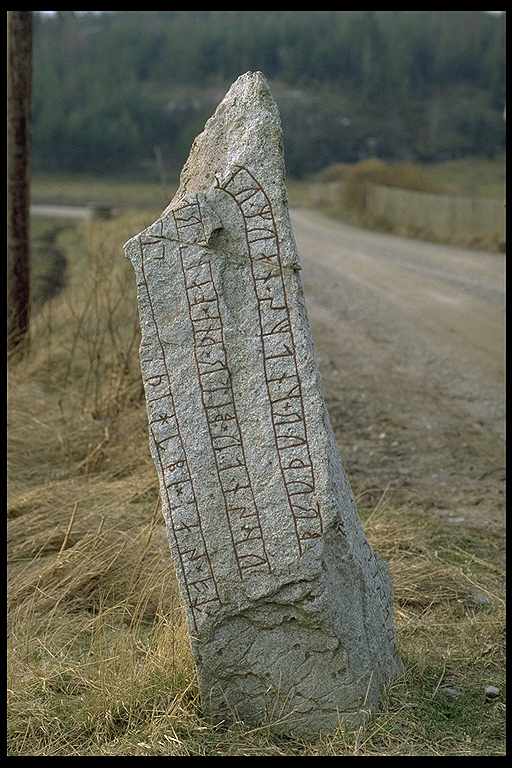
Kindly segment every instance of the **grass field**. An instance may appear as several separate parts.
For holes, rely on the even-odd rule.
[[[153,219],[149,210],[103,222],[87,222],[58,231],[51,241],[68,259],[65,289],[42,305],[33,322],[30,355],[9,365],[9,495],[8,518],[9,595],[8,632],[8,730],[10,755],[362,755],[495,755],[504,753],[505,683],[502,540],[393,506],[384,494],[376,506],[365,508],[365,487],[354,488],[368,537],[378,552],[389,561],[393,579],[399,649],[406,671],[387,692],[382,710],[371,718],[366,728],[351,734],[340,728],[333,734],[310,741],[272,737],[270,727],[250,728],[240,722],[213,728],[202,715],[184,618],[158,500],[158,483],[149,452],[145,409],[139,367],[134,277],[120,245]],[[500,687],[499,697],[487,701],[483,690],[488,684]],[[456,699],[447,694],[446,686],[459,690]]]
[[[176,180],[170,181],[167,185],[138,179],[113,179],[80,175],[72,176],[51,176],[35,175],[32,180],[31,191],[32,203],[64,205],[104,204],[119,208],[154,208],[159,211],[163,210],[172,197],[176,188]]]
[[[137,179],[102,178],[79,175],[35,175],[32,181],[32,198],[34,203],[74,204],[81,205],[89,203],[106,204],[122,208],[154,208],[160,211],[169,202],[177,186],[177,179],[171,179],[165,184]],[[414,176],[414,189],[453,195],[481,197],[502,200],[505,193],[505,156],[493,159],[469,158],[432,164],[401,164],[393,174],[396,178],[392,185],[408,187]],[[291,202],[296,204],[304,199],[304,192],[309,180],[298,181],[291,178],[288,183]],[[319,176],[328,180],[333,172],[328,170]],[[404,167],[409,172],[400,179]],[[392,163],[388,168],[394,169]]]
[[[430,164],[410,163],[388,163],[372,158],[351,165],[339,164],[331,166],[318,174],[319,179],[325,181],[346,180],[350,181],[360,179],[372,183],[415,191],[437,194],[503,200],[505,196],[506,170],[506,160],[504,155],[493,159],[475,158],[467,158]]]
[[[327,215],[358,226],[422,239],[493,250],[504,250],[504,233],[501,226],[482,237],[480,233],[472,232],[472,216],[460,232],[447,236],[426,221],[424,227],[409,226],[401,213],[396,217],[383,219],[365,208],[365,183],[441,195],[470,197],[502,201],[505,196],[505,156],[493,159],[469,158],[428,165],[409,163],[390,163],[369,159],[354,165],[339,164],[329,167],[312,179],[287,180],[290,205],[320,208]],[[119,212],[129,209],[162,211],[174,195],[178,179],[171,179],[164,184],[136,179],[115,179],[80,176],[35,176],[32,180],[32,202],[41,204],[82,205],[107,205]],[[325,197],[321,188],[324,182],[344,181],[348,188],[331,200],[331,192]],[[418,205],[422,206],[427,204],[423,201]]]
[[[505,155],[494,159],[462,159],[433,164],[428,166],[422,166],[423,171],[429,176],[435,186],[445,194],[449,194],[503,200],[505,196],[506,172],[506,162]]]

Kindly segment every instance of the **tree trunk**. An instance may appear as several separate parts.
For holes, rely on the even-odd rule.
[[[30,158],[31,142],[30,138],[32,59],[32,11],[9,11],[8,16],[8,295],[9,299],[8,316],[8,347],[10,351],[24,346],[28,340],[30,309]]]

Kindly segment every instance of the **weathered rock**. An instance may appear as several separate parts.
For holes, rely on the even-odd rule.
[[[472,589],[466,597],[465,599],[465,603],[468,607],[472,608],[476,608],[480,609],[485,608],[492,606],[492,602],[488,595],[484,593],[478,589]]]
[[[440,693],[446,698],[452,700],[457,700],[464,694],[460,688],[452,686],[442,686],[440,689]]]
[[[186,605],[204,709],[219,721],[235,716],[251,723],[272,722],[276,731],[311,734],[334,728],[339,718],[355,726],[377,705],[382,687],[400,670],[395,648],[391,587],[386,565],[371,551],[358,519],[354,500],[340,461],[321,390],[299,272],[301,268],[287,209],[281,127],[277,109],[262,73],[247,73],[237,80],[193,144],[176,196],[158,220],[124,246],[136,272],[142,337],[140,356],[147,403],[151,450],[157,469],[170,544]]]
[[[498,697],[500,693],[500,691],[498,687],[490,685],[489,685],[485,687],[485,695],[487,699],[494,699]]]

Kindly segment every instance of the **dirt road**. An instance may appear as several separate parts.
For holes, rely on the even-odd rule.
[[[372,504],[387,486],[390,501],[414,505],[447,518],[452,523],[501,528],[504,514],[504,255],[462,250],[363,231],[327,219],[315,212],[300,209],[291,214],[303,265],[304,287],[331,418],[354,491]]]
[[[92,211],[90,207],[84,206],[45,205],[39,204],[35,204],[30,206],[30,212],[32,216],[38,216],[52,218],[90,219]]]
[[[394,503],[412,505],[444,517],[455,524],[477,525],[500,530],[504,516],[504,308],[505,264],[503,255],[452,248],[360,230],[326,218],[316,212],[297,208],[291,214],[303,267],[304,287],[330,414],[344,462],[355,493],[371,506],[387,487],[387,498]],[[89,217],[89,208],[51,206],[51,216]],[[47,207],[34,206],[32,214],[50,215]]]

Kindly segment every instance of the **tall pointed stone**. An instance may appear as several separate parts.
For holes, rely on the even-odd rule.
[[[378,703],[383,685],[400,670],[395,648],[391,587],[387,568],[367,543],[339,457],[321,389],[301,283],[299,260],[288,213],[281,128],[278,111],[262,73],[247,73],[238,79],[194,142],[175,198],[157,221],[126,244],[126,252],[135,268],[142,335],[140,355],[147,404],[151,451],[157,469],[169,540],[186,606],[204,710],[218,720],[229,720],[233,715],[253,724],[272,721],[277,732],[312,734],[335,728],[339,719],[356,726]]]

